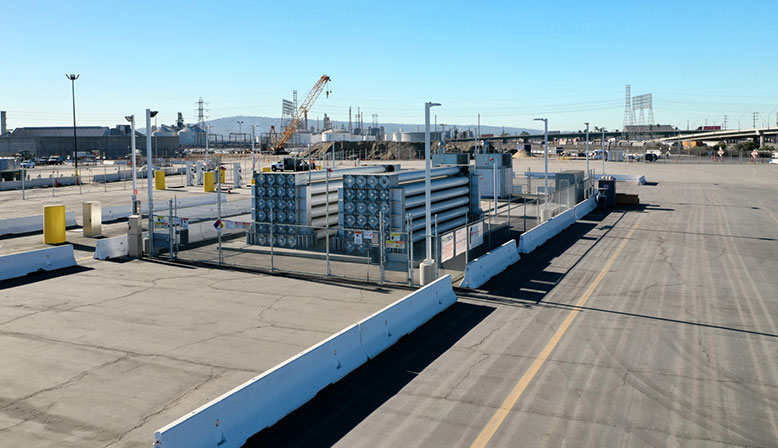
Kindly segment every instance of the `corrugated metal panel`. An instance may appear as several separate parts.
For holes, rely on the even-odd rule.
[[[26,127],[24,128],[16,128],[12,134],[12,137],[23,138],[52,137],[69,137],[73,135],[73,127]],[[109,133],[109,127],[104,127],[95,126],[93,127],[77,127],[76,133],[78,137],[102,137]]]

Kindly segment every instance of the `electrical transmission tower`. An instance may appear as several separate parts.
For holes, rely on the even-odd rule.
[[[632,114],[634,120],[635,110],[639,111],[639,116],[637,122],[637,124],[642,126],[650,124],[654,124],[654,120],[652,100],[652,94],[647,94],[639,95],[632,98]],[[644,111],[648,111],[648,123],[645,119]]]
[[[195,104],[197,105],[198,127],[207,133],[205,122],[207,118],[205,113],[209,110],[204,108],[208,103],[204,102],[201,96]],[[208,138],[200,132],[196,132],[196,146],[205,146],[205,138]]]
[[[753,117],[753,128],[756,129],[757,125],[756,127],[757,119],[759,114],[758,112],[754,112],[752,113]]]
[[[631,95],[631,86],[627,83],[625,91],[625,105],[624,118],[623,129],[626,133],[627,126],[631,126],[634,124],[634,120],[632,108]]]

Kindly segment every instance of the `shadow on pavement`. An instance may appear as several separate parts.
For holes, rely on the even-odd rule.
[[[477,289],[491,295],[536,302],[540,302],[565,276],[567,272],[573,269],[581,259],[583,259],[602,237],[596,239],[585,235],[598,226],[606,230],[605,235],[617,224],[621,217],[611,224],[604,226],[600,224],[610,212],[595,210],[582,220],[578,221],[536,249],[531,254],[522,255],[521,260]],[[564,272],[553,272],[545,270],[552,264],[554,259],[563,254],[581,240],[594,241],[592,245],[583,253],[579,255],[577,261]]]
[[[24,276],[6,280],[0,281],[0,290],[35,283],[41,281],[47,280],[82,272],[93,270],[94,268],[78,265],[67,268],[60,269],[53,271],[41,271],[29,274]]]
[[[328,447],[334,444],[409,383],[422,371],[494,311],[494,307],[458,302],[411,334],[401,339],[398,343],[336,383],[327,387],[309,402],[274,425],[260,432],[249,439],[244,447],[290,446],[303,447]]]

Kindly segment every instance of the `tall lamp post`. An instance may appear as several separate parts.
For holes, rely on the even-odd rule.
[[[439,103],[427,102],[425,105],[425,212],[426,252],[426,257],[420,267],[420,282],[424,285],[428,284],[434,281],[435,263],[432,257],[431,198],[431,185],[430,172],[431,168],[430,151],[430,108],[442,105]]]
[[[544,161],[545,165],[544,184],[544,191],[547,196],[548,194],[548,134],[548,118],[535,118],[534,121],[544,121]]]
[[[131,196],[132,204],[131,208],[134,215],[140,212],[137,207],[137,169],[136,165],[137,161],[136,152],[135,119],[135,115],[128,116],[124,118],[131,123],[131,141],[132,173],[132,194]]]
[[[151,111],[150,109],[146,109],[146,130],[147,168],[148,209],[149,248],[149,254],[150,258],[154,254],[153,243],[154,238],[153,215],[153,187],[152,180],[153,176],[152,163],[152,149],[151,126],[151,118],[157,115],[158,111]]]
[[[75,100],[74,85],[75,81],[81,76],[77,74],[66,74],[67,79],[71,80],[72,90],[72,97],[73,119],[74,145],[74,154],[76,183],[80,184],[78,176],[78,159],[77,146],[76,123]]]
[[[253,180],[254,176],[256,169],[255,147],[255,135],[256,125],[252,123],[252,139],[251,143],[252,165],[252,178]]]
[[[589,176],[589,156],[590,148],[589,131],[589,127],[590,123],[586,121],[585,126],[586,124],[586,148],[585,152],[586,162],[586,175]]]

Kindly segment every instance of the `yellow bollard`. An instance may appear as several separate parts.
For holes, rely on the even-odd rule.
[[[60,244],[66,242],[66,214],[65,205],[48,205],[50,206],[44,206],[43,221],[43,228],[44,244]]]
[[[226,169],[219,169],[220,173],[220,182],[223,186],[226,182]]]
[[[214,192],[215,190],[214,179],[215,181],[215,176],[213,171],[208,171],[204,173],[203,181],[204,191],[205,192]]]
[[[254,178],[252,178],[251,181],[251,185],[255,185],[256,182]]]
[[[155,190],[165,190],[165,172],[162,170],[158,170],[154,172],[155,186]]]

